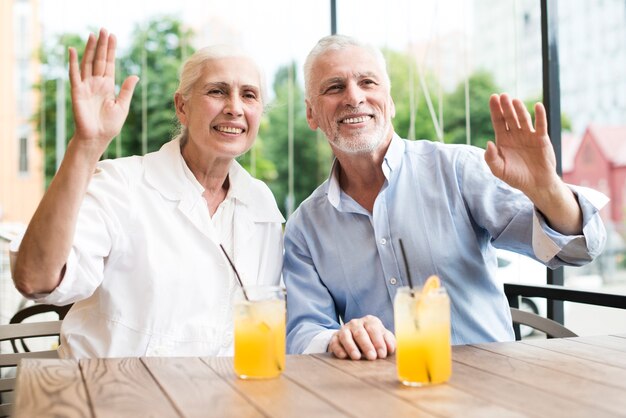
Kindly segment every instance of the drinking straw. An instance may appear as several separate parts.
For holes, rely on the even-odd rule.
[[[225,256],[228,261],[234,272],[238,282],[241,288],[246,301],[250,301],[250,300],[243,285],[242,281],[238,272],[234,264],[228,255],[222,244],[220,244],[220,247]]]
[[[405,269],[407,274],[407,278],[409,283],[410,290],[412,295],[413,291],[413,285],[410,271],[409,267],[408,262],[403,244],[402,239],[399,239],[399,243],[403,260],[404,261]]]

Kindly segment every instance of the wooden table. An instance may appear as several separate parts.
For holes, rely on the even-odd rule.
[[[16,392],[15,417],[43,417],[52,416],[75,417],[176,417],[335,417],[448,417],[509,417],[513,416],[572,417],[626,416],[626,334],[622,335],[459,346],[453,348],[453,376],[447,384],[421,388],[406,388],[396,380],[394,359],[371,361],[338,360],[328,355],[288,356],[286,369],[280,378],[263,381],[242,381],[234,375],[231,358],[133,358],[80,360],[24,360],[19,371]]]

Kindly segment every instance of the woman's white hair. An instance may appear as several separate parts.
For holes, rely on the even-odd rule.
[[[358,39],[344,35],[330,35],[320,39],[310,52],[307,57],[304,64],[305,96],[309,100],[311,93],[311,83],[313,64],[318,57],[329,51],[339,51],[351,47],[358,47],[363,49],[370,53],[379,63],[384,71],[384,75],[389,86],[391,84],[387,70],[385,57],[379,49],[371,44],[360,41]]]
[[[203,70],[206,63],[213,60],[227,58],[245,58],[249,60],[253,63],[259,75],[260,83],[261,102],[265,105],[267,96],[264,73],[255,61],[247,53],[240,49],[231,45],[215,45],[202,48],[198,50],[193,54],[183,63],[179,79],[179,84],[175,94],[180,94],[184,101],[188,100],[191,95],[193,87],[202,75]],[[180,141],[183,146],[187,140],[188,131],[185,126],[180,125],[176,136]]]

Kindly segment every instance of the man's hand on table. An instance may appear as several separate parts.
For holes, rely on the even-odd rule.
[[[343,325],[332,337],[328,346],[328,352],[332,352],[335,356],[341,359],[349,358],[353,360],[359,360],[363,357],[369,360],[374,360],[378,358],[385,358],[390,354],[395,352],[396,343],[395,336],[390,331],[385,328],[380,319],[374,316],[368,315],[362,318],[354,319]]]

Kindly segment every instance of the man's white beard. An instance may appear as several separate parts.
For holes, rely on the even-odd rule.
[[[350,154],[355,154],[370,153],[376,150],[386,138],[386,126],[384,125],[377,125],[374,132],[368,133],[355,133],[347,137],[344,136],[337,132],[332,143],[336,148],[343,152]]]

